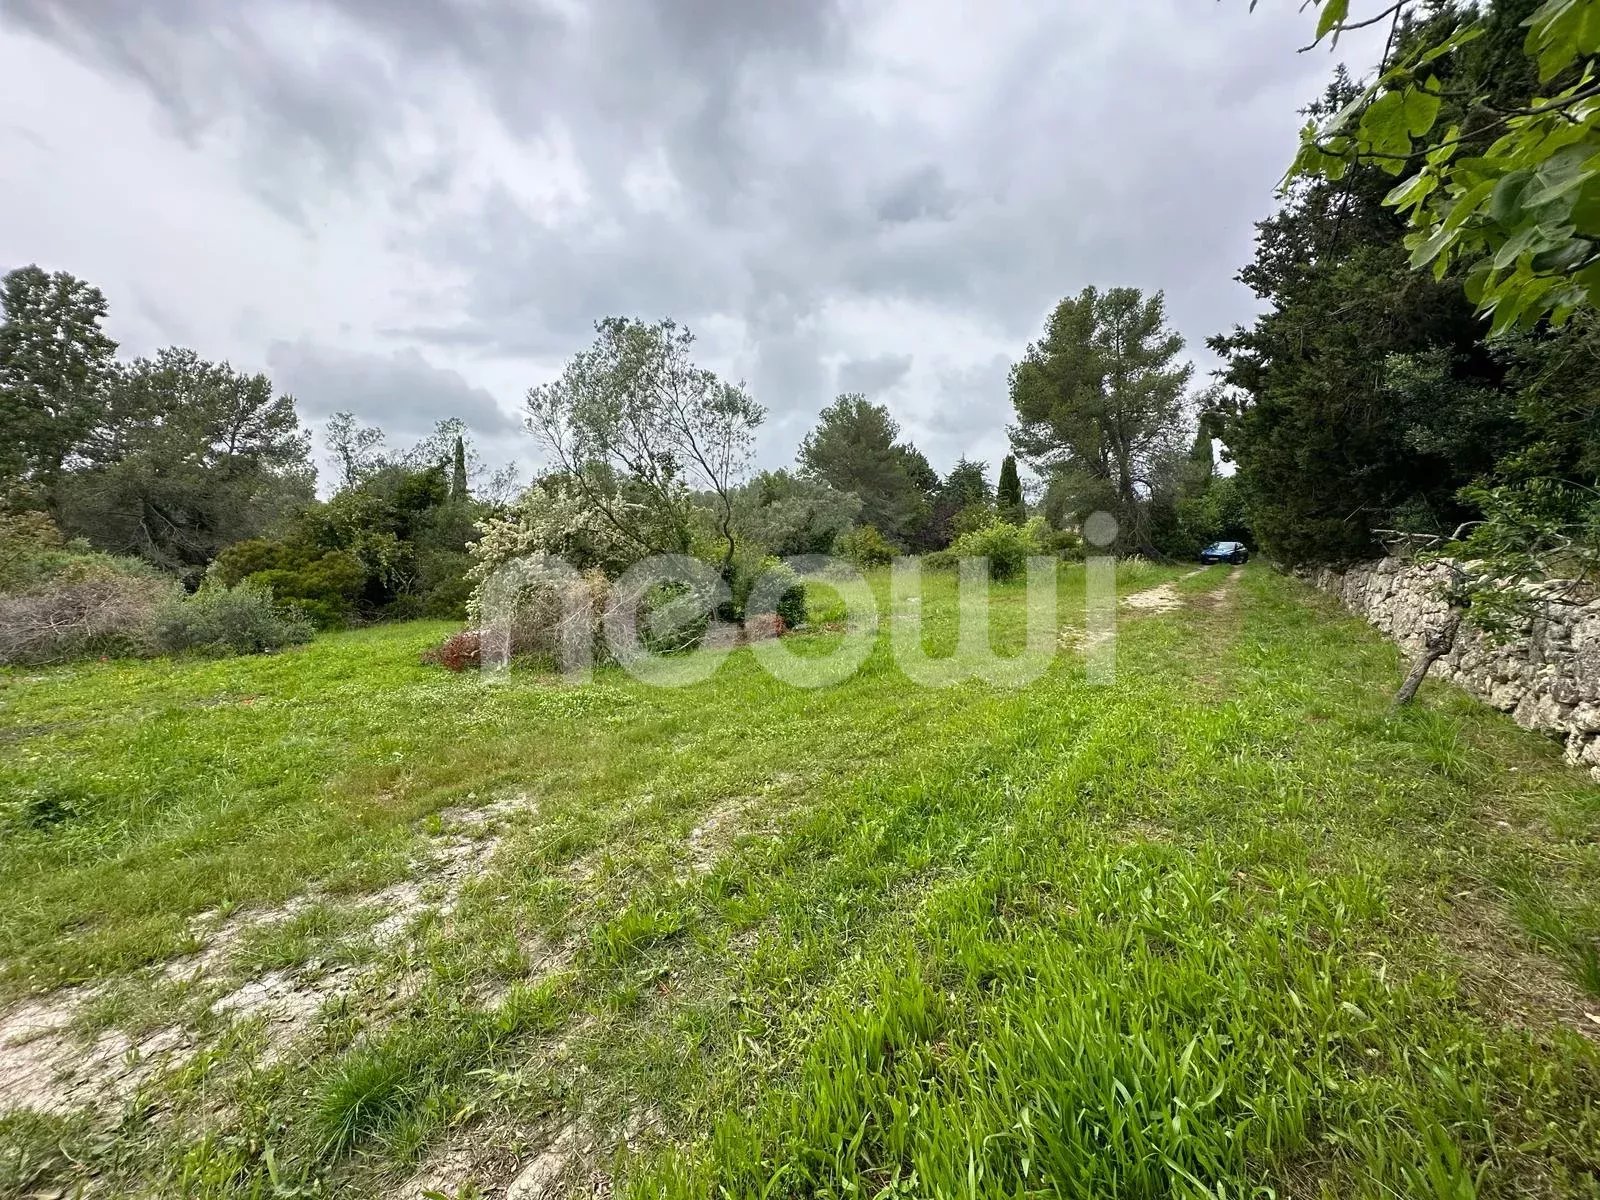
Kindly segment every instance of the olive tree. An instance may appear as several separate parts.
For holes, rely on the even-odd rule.
[[[749,465],[755,432],[766,413],[742,385],[730,384],[692,362],[693,334],[667,319],[651,325],[635,319],[609,317],[597,323],[594,344],[570,358],[558,379],[532,388],[527,395],[528,427],[572,486],[618,535],[646,555],[690,550],[696,491],[709,497],[713,520],[725,545],[722,568],[728,574],[735,554],[734,515],[735,491]]]

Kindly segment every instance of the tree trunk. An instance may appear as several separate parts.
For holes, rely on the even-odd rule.
[[[1444,622],[1439,628],[1428,635],[1406,678],[1393,698],[1390,710],[1391,715],[1410,703],[1432,665],[1452,649],[1462,620],[1462,609],[1452,606],[1448,611]]]

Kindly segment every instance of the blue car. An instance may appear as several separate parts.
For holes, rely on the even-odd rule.
[[[1205,547],[1200,554],[1200,563],[1205,564],[1227,562],[1238,566],[1248,561],[1249,553],[1244,544],[1236,541],[1220,541]]]

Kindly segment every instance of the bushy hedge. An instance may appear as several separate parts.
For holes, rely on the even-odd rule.
[[[177,582],[142,561],[104,554],[65,538],[42,513],[0,515],[0,663],[50,664],[95,657],[128,657],[194,651],[208,653],[252,653],[305,641],[311,636],[311,625],[303,616],[282,610],[267,588],[253,583],[232,588],[213,584],[190,596]]]
[[[270,590],[280,603],[296,609],[319,628],[339,628],[353,615],[362,593],[367,573],[361,562],[347,550],[320,550],[300,544],[258,539],[233,544],[222,552],[212,566],[209,578],[227,588],[248,581]]]
[[[873,567],[887,565],[896,557],[896,549],[873,525],[865,525],[848,530],[837,539],[833,550],[836,555],[860,567]]]
[[[990,577],[997,580],[1010,580],[1026,572],[1028,558],[1032,556],[1054,556],[1060,554],[1062,546],[1070,553],[1081,555],[1081,540],[1075,535],[1052,530],[1042,518],[1035,517],[1023,525],[1017,526],[998,519],[981,529],[969,532],[959,537],[950,549],[951,558],[974,557],[988,558]]]
[[[194,652],[218,655],[260,653],[310,641],[315,631],[312,621],[304,614],[276,602],[270,589],[249,580],[230,587],[210,583],[191,595],[175,597],[163,604],[154,615],[154,639],[161,650],[169,653]]]

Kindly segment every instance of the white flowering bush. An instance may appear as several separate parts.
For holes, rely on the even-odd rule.
[[[582,571],[623,566],[630,560],[629,548],[609,517],[556,480],[535,481],[509,508],[505,514],[479,524],[480,538],[469,550],[473,561],[466,575],[473,588],[467,606],[469,618],[475,622],[482,619],[484,586],[505,564],[539,554],[559,559]]]

